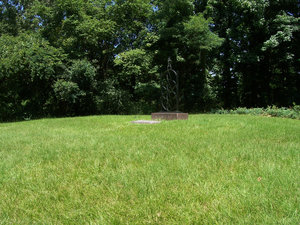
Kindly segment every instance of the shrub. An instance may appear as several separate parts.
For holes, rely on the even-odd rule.
[[[221,114],[241,114],[260,115],[278,117],[289,118],[296,119],[300,119],[300,106],[298,105],[294,105],[293,107],[289,108],[283,107],[279,108],[275,106],[270,106],[266,108],[249,108],[249,109],[242,107],[236,109],[226,110],[222,109],[218,110],[212,113]]]

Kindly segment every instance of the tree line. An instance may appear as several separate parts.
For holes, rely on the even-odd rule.
[[[300,104],[299,35],[299,4],[297,0],[230,0],[224,1],[208,0],[5,0],[0,2],[0,120],[8,120],[55,116],[67,116],[97,114],[116,114],[147,113],[160,110],[160,76],[166,69],[168,57],[172,58],[172,67],[179,73],[180,93],[180,110],[190,112],[200,112],[221,108],[228,109],[238,107],[290,106],[294,104]]]

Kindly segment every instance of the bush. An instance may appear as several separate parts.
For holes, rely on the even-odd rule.
[[[219,114],[241,114],[260,115],[278,117],[289,118],[296,119],[300,119],[300,106],[298,105],[294,105],[293,107],[289,108],[283,107],[279,108],[275,106],[264,108],[249,108],[249,109],[242,107],[236,109],[228,110],[221,109],[214,112],[212,113]]]
[[[81,115],[94,114],[96,111],[96,104],[95,99],[97,83],[96,78],[96,70],[94,66],[87,60],[83,59],[84,60],[73,60],[67,70],[56,80],[52,86],[53,90],[53,95],[51,100],[48,105],[55,109],[53,110],[53,114],[58,115]]]

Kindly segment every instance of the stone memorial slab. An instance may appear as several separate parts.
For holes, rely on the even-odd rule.
[[[161,121],[146,120],[136,120],[138,121],[133,121],[130,123],[141,124],[157,124],[161,122]]]

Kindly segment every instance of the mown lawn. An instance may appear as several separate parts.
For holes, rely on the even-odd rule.
[[[133,124],[129,121],[140,119],[150,119],[150,116],[101,116],[38,120],[32,121],[0,124],[0,224],[299,224],[300,220],[300,121],[296,120],[243,115],[191,115],[188,121],[165,121],[160,124],[149,125]]]

